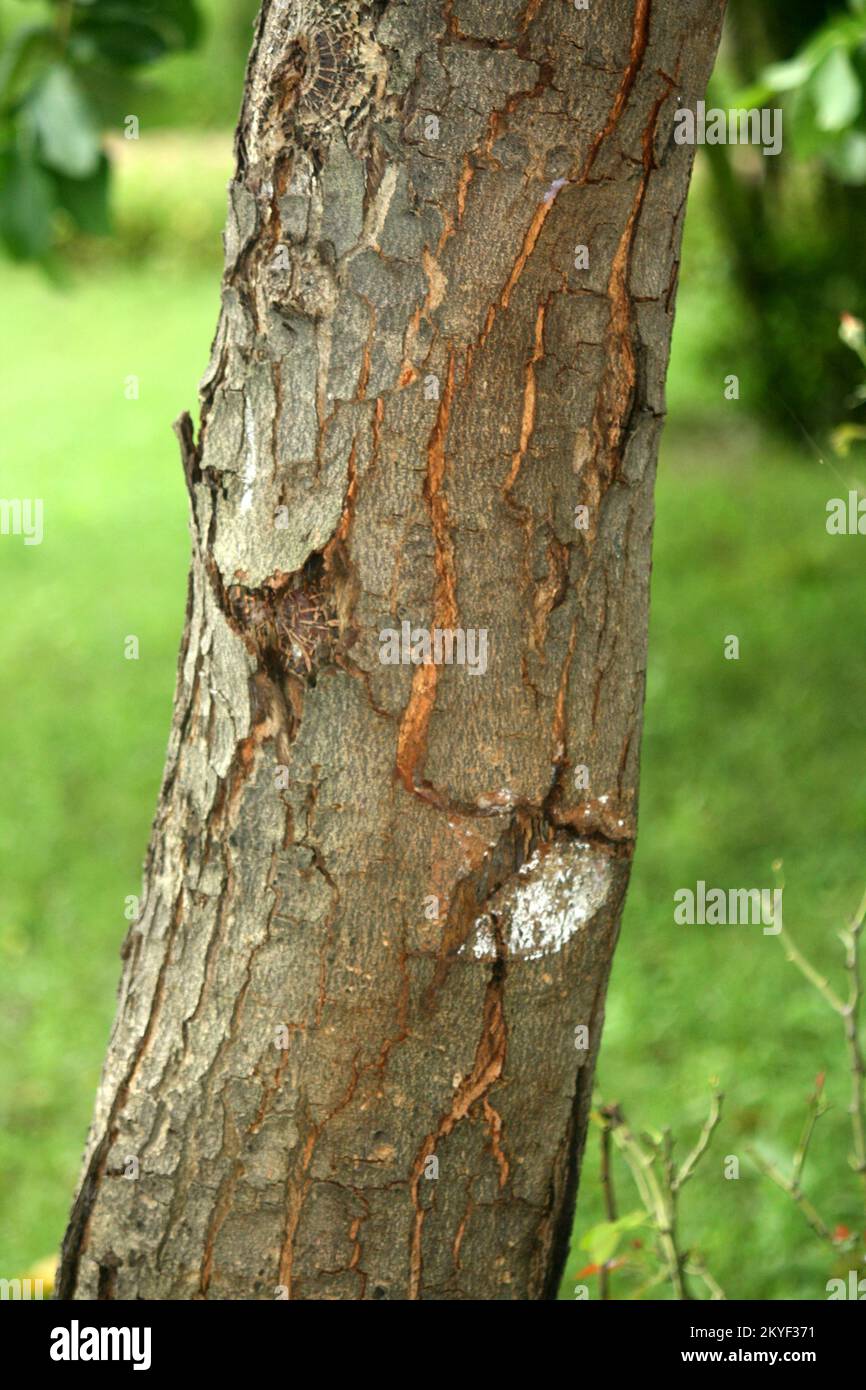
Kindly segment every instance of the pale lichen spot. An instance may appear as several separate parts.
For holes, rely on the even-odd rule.
[[[534,960],[559,953],[581,928],[595,916],[607,899],[612,882],[611,861],[608,855],[589,842],[577,840],[538,848],[514,876],[491,899],[488,911],[476,919],[460,954],[480,960],[494,960],[498,957],[497,936],[501,939],[503,956]]]

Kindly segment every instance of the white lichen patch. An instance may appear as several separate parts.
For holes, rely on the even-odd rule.
[[[493,960],[497,958],[496,923],[506,956],[534,960],[559,953],[585,923],[591,920],[603,905],[608,895],[612,879],[610,857],[587,841],[573,841],[535,850],[530,858],[490,901],[489,910],[477,918],[459,954],[481,960]]]
[[[542,201],[546,204],[553,202],[561,189],[565,186],[568,181],[566,178],[562,177],[554,180],[548,189],[545,193]]]

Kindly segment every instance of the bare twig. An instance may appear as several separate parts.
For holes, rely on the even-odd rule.
[[[849,980],[849,993],[843,1017],[851,1080],[851,1097],[849,1105],[852,1126],[853,1142],[852,1166],[860,1178],[866,1199],[866,1093],[864,1059],[859,1036],[860,1011],[863,994],[859,954],[866,910],[866,896],[849,929],[839,934],[846,950],[845,964]]]
[[[820,1073],[816,1079],[815,1090],[809,1101],[807,1116],[798,1146],[794,1156],[791,1181],[792,1188],[797,1191],[801,1190],[803,1172],[809,1148],[817,1122],[826,1112],[827,1107],[823,1100],[824,1073]]]
[[[746,1151],[752,1160],[761,1171],[782,1190],[787,1193],[799,1208],[807,1222],[821,1239],[833,1244],[833,1236],[813,1205],[794,1184],[791,1178],[787,1177],[777,1166],[752,1149]]]
[[[610,1142],[612,1125],[609,1111],[604,1109],[601,1113],[602,1120],[601,1141],[601,1183],[604,1196],[605,1210],[608,1221],[615,1221],[617,1217],[617,1209],[614,1189]],[[610,1299],[610,1272],[607,1263],[603,1263],[599,1272],[600,1298]]]
[[[711,1301],[723,1301],[727,1298],[720,1286],[704,1265],[703,1260],[693,1254],[685,1269],[687,1273],[702,1280],[710,1292]]]
[[[860,963],[860,945],[866,919],[866,894],[865,892],[849,926],[838,933],[845,949],[845,966],[848,982],[847,998],[843,1000],[828,982],[803,955],[783,925],[778,937],[785,950],[787,959],[796,966],[843,1022],[850,1078],[850,1098],[848,1108],[851,1121],[853,1144],[851,1166],[860,1179],[866,1204],[866,1069],[860,1037],[860,1018],[863,999],[863,987]],[[759,1161],[759,1167],[798,1202],[810,1224],[822,1238],[832,1238],[814,1208],[803,1198],[800,1190],[806,1155],[816,1122],[825,1111],[821,1101],[821,1080],[812,1101],[801,1141],[795,1154],[791,1180],[787,1179],[764,1160]],[[782,867],[778,861],[774,866],[779,875]]]
[[[680,1249],[678,1231],[678,1198],[681,1188],[692,1175],[707,1150],[721,1114],[722,1094],[714,1092],[710,1112],[694,1148],[677,1171],[674,1156],[674,1140],[670,1130],[665,1128],[660,1139],[647,1136],[635,1137],[628,1128],[618,1107],[608,1107],[605,1111],[614,1140],[632,1174],[643,1204],[655,1227],[662,1264],[677,1300],[689,1300],[691,1296],[686,1275],[690,1271],[705,1282],[713,1297],[724,1297],[718,1285],[703,1271],[699,1261],[692,1260],[687,1266],[688,1254]],[[645,1288],[653,1287],[654,1279]]]
[[[690,1298],[683,1272],[684,1257],[678,1249],[675,1204],[669,1189],[666,1196],[655,1170],[657,1154],[648,1152],[622,1123],[614,1129],[614,1138],[633,1175],[645,1207],[654,1222],[664,1263],[673,1289],[675,1299],[684,1301]]]
[[[710,1112],[695,1146],[684,1162],[673,1180],[672,1190],[677,1193],[689,1179],[709,1146],[714,1132],[720,1120],[723,1097],[722,1092],[716,1091],[712,1097]]]
[[[801,953],[783,925],[777,935],[778,940],[785,948],[787,959],[795,965],[837,1014],[844,1015],[846,1006],[830,985],[827,979],[820,974]]]

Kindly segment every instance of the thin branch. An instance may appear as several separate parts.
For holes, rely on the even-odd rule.
[[[850,1098],[848,1108],[851,1121],[853,1144],[851,1165],[863,1186],[866,1203],[866,1065],[860,1040],[860,1021],[863,998],[863,987],[860,963],[860,944],[866,920],[866,893],[865,891],[849,928],[838,933],[845,948],[845,968],[848,980],[848,999],[843,1001],[829,983],[802,954],[784,927],[777,933],[789,959],[816,989],[843,1022],[850,1078]],[[799,1192],[806,1155],[815,1125],[823,1110],[816,1095],[794,1162],[794,1168],[790,1186],[793,1194]],[[781,871],[781,862],[773,866]]]
[[[747,1149],[748,1155],[760,1170],[793,1200],[800,1209],[807,1222],[821,1239],[833,1244],[832,1234],[813,1205],[805,1196],[800,1189],[795,1187],[790,1179],[785,1176],[777,1166],[752,1149]]]
[[[683,1273],[684,1258],[677,1246],[675,1200],[669,1192],[666,1198],[659,1183],[654,1167],[655,1155],[646,1152],[624,1124],[620,1123],[614,1129],[614,1138],[631,1170],[645,1206],[655,1224],[663,1257],[676,1300],[687,1301],[689,1296]]]
[[[726,1301],[726,1295],[699,1257],[693,1255],[686,1267],[687,1273],[702,1280],[708,1289],[712,1301]]]
[[[787,959],[796,966],[836,1013],[844,1017],[846,1006],[829,984],[828,980],[820,974],[801,953],[783,925],[777,935],[779,941],[785,948]]]
[[[851,1119],[854,1149],[852,1166],[860,1178],[866,1198],[866,1069],[859,1036],[860,1011],[863,995],[860,961],[860,944],[866,913],[866,895],[849,930],[840,934],[846,950],[845,966],[849,981],[848,1001],[843,1015],[851,1081],[851,1096],[849,1107]]]
[[[611,1112],[606,1108],[601,1111],[602,1124],[601,1139],[601,1182],[607,1219],[612,1222],[617,1219],[617,1208],[613,1183],[613,1174],[611,1162],[611,1148],[610,1144],[612,1124]],[[600,1298],[606,1300],[610,1298],[610,1273],[607,1263],[603,1263],[599,1272]]]
[[[823,1100],[824,1073],[817,1077],[814,1094],[810,1097],[807,1116],[798,1146],[794,1156],[791,1181],[792,1190],[800,1191],[804,1167],[817,1121],[826,1113],[827,1107]]]
[[[695,1146],[682,1165],[678,1173],[673,1179],[671,1186],[672,1192],[677,1193],[693,1174],[697,1165],[709,1146],[714,1132],[720,1120],[722,1103],[724,1098],[722,1092],[716,1091],[712,1096],[710,1112]]]
[[[659,1135],[635,1137],[631,1132],[619,1107],[612,1106],[602,1109],[604,1120],[633,1177],[645,1209],[652,1221],[657,1235],[656,1252],[660,1262],[660,1274],[641,1287],[635,1297],[640,1297],[664,1278],[670,1282],[675,1299],[684,1301],[692,1298],[686,1275],[690,1273],[703,1280],[713,1298],[724,1298],[724,1294],[697,1258],[692,1259],[689,1252],[680,1250],[678,1232],[678,1203],[679,1191],[692,1174],[706,1152],[720,1117],[722,1094],[716,1091],[712,1099],[710,1113],[695,1146],[677,1172],[674,1157],[674,1139],[668,1127]],[[610,1219],[615,1219],[612,1184],[609,1180],[604,1183]]]

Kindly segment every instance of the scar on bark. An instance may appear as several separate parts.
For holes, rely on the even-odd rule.
[[[456,627],[458,618],[455,565],[447,501],[443,489],[446,465],[445,447],[455,389],[455,351],[451,348],[446,385],[427,448],[428,464],[424,488],[424,497],[428,507],[434,544],[434,627],[445,629]],[[423,766],[426,755],[428,729],[436,698],[438,670],[434,664],[418,666],[414,675],[410,696],[400,726],[396,759],[396,773],[407,791],[427,800],[438,795],[423,777]]]
[[[227,591],[228,608],[227,617],[248,647],[271,675],[289,673],[315,684],[316,670],[329,659],[335,645],[337,622],[332,597],[321,583],[321,563],[316,556],[297,575],[275,574],[261,588],[249,589],[240,584],[231,585]]]

